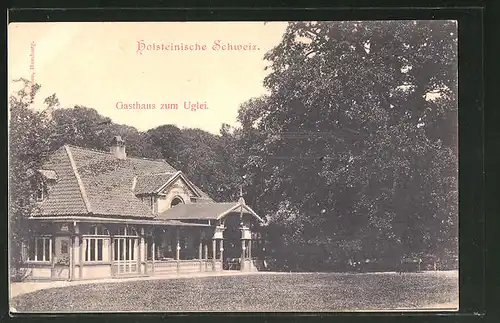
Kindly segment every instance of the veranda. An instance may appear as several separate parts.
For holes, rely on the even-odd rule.
[[[34,234],[28,242],[23,244],[23,261],[31,279],[78,280],[130,276],[148,276],[152,275],[212,271],[220,271],[226,269],[236,269],[246,271],[258,270],[254,262],[262,251],[262,243],[258,232],[252,232],[253,224],[250,217],[239,222],[235,213],[216,221],[193,221],[189,223],[173,220],[138,220],[134,219],[84,218],[57,217],[33,220],[31,229]],[[256,255],[252,256],[252,240]],[[232,266],[236,258],[238,266]]]

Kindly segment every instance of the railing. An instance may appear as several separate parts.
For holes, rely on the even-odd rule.
[[[180,260],[170,259],[168,260],[155,260],[154,262],[150,260],[146,262],[146,269],[148,274],[179,273],[187,273],[196,272],[213,271],[213,259],[204,260],[206,259],[201,260],[197,259],[193,260]],[[220,260],[216,260],[216,270],[220,270]]]
[[[113,261],[112,266],[112,273],[115,274],[130,274],[139,272],[138,260],[121,260],[119,261]]]

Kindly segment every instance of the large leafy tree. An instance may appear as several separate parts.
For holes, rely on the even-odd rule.
[[[232,135],[230,127],[226,126],[222,127],[220,135],[214,135],[199,129],[180,129],[172,125],[165,125],[150,130],[146,133],[150,136],[153,143],[161,152],[163,157],[176,168],[182,171],[194,182],[217,201],[237,200],[238,184],[241,179],[238,175],[238,169],[235,140]]]
[[[457,222],[457,136],[456,131],[457,109],[457,51],[456,24],[451,21],[376,21],[372,22],[290,22],[281,42],[264,57],[270,61],[271,72],[264,82],[271,94],[260,104],[250,101],[240,109],[244,144],[251,142],[245,168],[253,174],[257,169],[266,176],[253,182],[257,189],[267,193],[268,202],[258,202],[266,207],[260,211],[269,214],[270,228],[286,232],[276,236],[275,246],[292,242],[288,247],[299,251],[297,256],[321,255],[322,261],[343,261],[348,258],[394,258],[413,253],[439,253],[445,249],[456,250]],[[282,203],[276,203],[278,193],[282,194]],[[307,263],[313,264],[316,260],[309,259]]]
[[[11,265],[15,268],[21,260],[21,243],[30,236],[30,228],[26,219],[33,211],[35,206],[34,199],[36,170],[39,169],[41,163],[50,151],[50,143],[48,139],[52,131],[51,124],[47,115],[46,111],[37,111],[30,108],[40,87],[38,84],[33,84],[28,80],[22,78],[15,81],[23,85],[21,89],[9,98],[9,198],[8,211],[9,219],[10,257]]]
[[[155,158],[161,158],[161,152],[154,147],[150,136],[146,133],[140,132],[132,126],[115,124],[108,118],[101,115],[94,109],[81,106],[75,106],[74,108],[64,109],[57,109],[51,113],[54,126],[54,131],[51,136],[51,140],[53,147],[57,148],[64,144],[69,144],[99,150],[107,150],[113,137],[119,135],[126,141],[127,147],[127,153],[131,156],[135,156]]]

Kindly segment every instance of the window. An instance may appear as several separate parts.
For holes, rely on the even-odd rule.
[[[61,254],[68,254],[69,252],[69,241],[65,240],[62,240],[61,242],[61,246],[60,249],[61,247],[60,251],[61,249]]]
[[[29,240],[28,247],[28,252],[27,261],[45,261],[49,262],[52,261],[52,241],[51,237],[37,237]]]
[[[38,202],[43,201],[44,198],[46,194],[46,190],[45,183],[41,180],[40,179],[37,186],[36,195],[36,199]]]
[[[126,226],[122,226],[118,231],[114,239],[114,261],[130,261],[137,260],[138,243],[139,244],[137,231],[132,227]]]
[[[120,261],[137,260],[137,254],[136,250],[138,247],[138,243],[137,239],[133,238],[116,238],[114,244],[114,261]]]
[[[172,200],[171,205],[171,207],[173,207],[177,205],[182,204],[184,203],[182,199],[180,197],[176,197]]]
[[[109,235],[109,231],[105,227],[101,226],[93,226],[88,232],[88,234],[84,236],[83,241],[83,248],[86,262],[105,261],[109,261],[109,241],[110,243]]]

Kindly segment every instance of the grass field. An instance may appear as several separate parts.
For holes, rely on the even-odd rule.
[[[336,311],[418,309],[429,307],[438,307],[458,301],[458,273],[429,272],[427,273],[405,273],[401,275],[390,273],[351,274],[333,273],[311,273],[269,274],[242,276],[230,276],[161,280],[151,280],[127,282],[92,284],[42,290],[19,296],[13,299],[11,305],[19,312],[28,312],[147,311],[159,312],[216,311],[232,312],[239,311],[261,312],[288,311]]]

